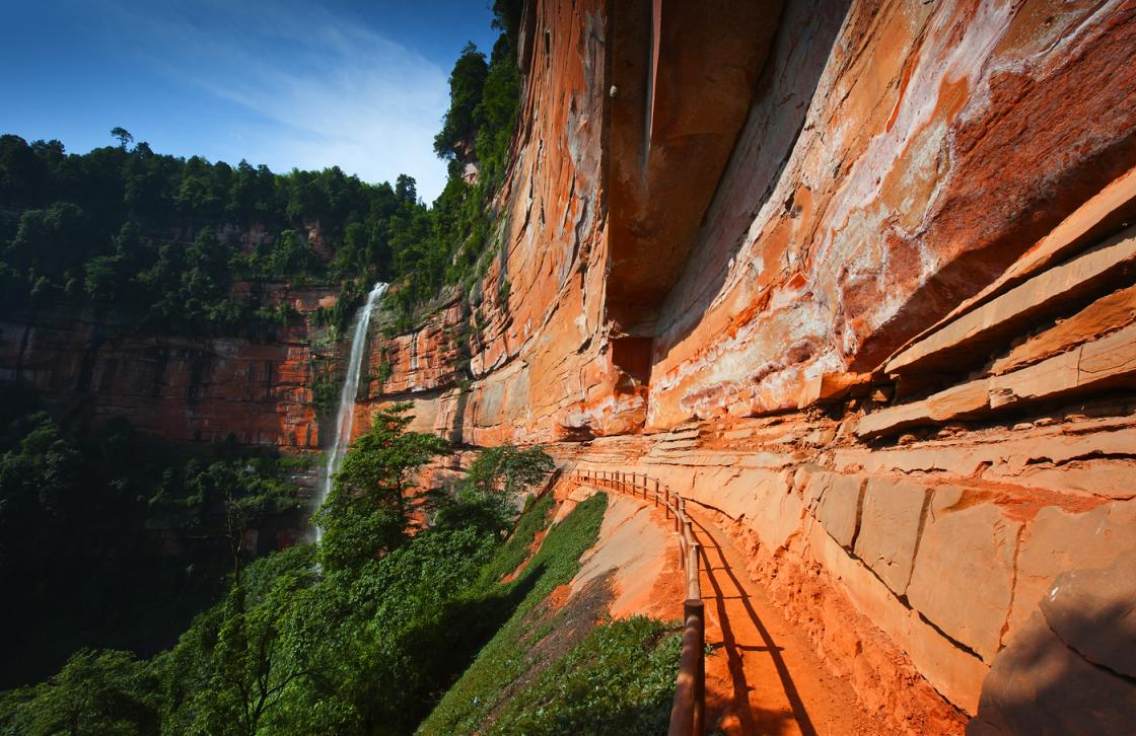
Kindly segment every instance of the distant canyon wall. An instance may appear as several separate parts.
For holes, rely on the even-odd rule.
[[[457,294],[411,334],[372,340],[372,387],[359,412],[396,400],[413,400],[418,423],[466,444],[548,441],[561,459],[597,469],[635,469],[661,478],[712,508],[751,550],[754,568],[866,701],[911,732],[935,723],[948,733],[980,710],[972,729],[1026,733],[1024,706],[1059,709],[1072,697],[1133,697],[1127,664],[1096,650],[1060,619],[1063,604],[1097,629],[1112,592],[1055,584],[1062,573],[1107,569],[1136,550],[1136,272],[1136,32],[1136,2],[808,2],[704,3],[541,0],[527,4],[522,29],[523,102],[507,184],[499,197],[503,230],[488,274],[474,294]],[[1021,652],[1045,645],[1047,670]]]
[[[286,325],[276,328],[274,336],[258,340],[232,337],[181,337],[155,334],[120,324],[86,310],[47,309],[5,316],[0,322],[0,379],[34,388],[69,414],[77,413],[96,422],[115,417],[125,417],[134,427],[175,442],[217,442],[232,436],[240,445],[274,446],[289,450],[313,450],[321,447],[314,387],[321,371],[335,382],[336,346],[329,341],[327,329],[316,326],[313,315],[319,307],[333,305],[338,289],[319,287],[301,288],[282,285],[269,288],[268,301],[274,304],[288,304],[295,312]],[[337,382],[332,391],[338,399]]]

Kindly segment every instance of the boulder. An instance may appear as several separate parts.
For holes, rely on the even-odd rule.
[[[1012,643],[998,655],[983,687],[977,715],[967,729],[968,736],[1051,736],[1129,734],[1136,723],[1136,656],[1136,617],[1132,616],[1136,594],[1136,567],[1127,559],[1111,567],[1093,571],[1071,571],[1060,576],[1043,602],[1041,612],[1035,612]]]

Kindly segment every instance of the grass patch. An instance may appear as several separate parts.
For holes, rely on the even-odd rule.
[[[596,542],[607,503],[606,495],[597,494],[582,503],[547,535],[539,551],[516,579],[507,585],[497,587],[505,592],[527,590],[504,625],[482,649],[474,661],[418,729],[419,733],[444,735],[482,731],[490,714],[497,706],[504,687],[528,671],[531,665],[529,650],[535,643],[531,634],[533,619],[530,615],[553,589],[570,581],[578,570],[580,556]],[[548,508],[540,504],[552,502],[539,500],[522,521],[512,539],[483,571],[482,581],[496,581],[522,562],[537,530],[541,527]],[[536,513],[540,508],[544,508],[545,514]]]
[[[587,733],[597,736],[652,736],[666,732],[681,648],[681,636],[659,621],[643,617],[609,623],[595,629],[580,643],[542,672],[534,684],[513,695],[487,734],[497,736],[520,734],[527,736],[546,736]]]
[[[495,583],[518,567],[526,559],[537,533],[547,525],[549,513],[555,500],[550,492],[532,502],[518,521],[514,531],[506,542],[483,569],[479,579],[483,584]]]

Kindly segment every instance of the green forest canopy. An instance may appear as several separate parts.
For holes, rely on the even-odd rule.
[[[267,309],[257,288],[234,294],[234,282],[341,283],[350,302],[365,293],[364,285],[380,280],[397,283],[390,298],[405,324],[415,309],[445,287],[471,276],[493,230],[492,196],[501,183],[516,116],[520,85],[513,36],[502,32],[489,59],[471,44],[462,51],[450,77],[451,104],[434,145],[439,156],[450,162],[447,186],[430,208],[418,199],[415,180],[404,173],[393,183],[368,184],[333,168],[280,174],[242,160],[238,165],[159,154],[119,126],[110,132],[119,144],[70,155],[59,140],[27,142],[16,135],[0,135],[0,309],[30,309],[59,304],[92,305],[154,330],[194,334],[233,334],[258,330],[258,324],[281,317]],[[515,30],[519,3],[497,0],[495,27]],[[476,182],[467,181],[462,174],[471,162],[480,170]],[[242,233],[261,232],[254,242],[241,242]],[[308,239],[318,228],[320,244]]]

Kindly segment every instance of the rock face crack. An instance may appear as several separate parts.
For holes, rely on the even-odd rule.
[[[1061,642],[1069,652],[1080,659],[1087,665],[1095,668],[1111,676],[1121,679],[1136,688],[1136,677],[1113,668],[1106,664],[1095,660],[1082,652],[1075,646],[1062,638],[1060,632],[1054,629],[1046,617],[1043,616],[1046,625],[1052,633],[1054,637],[1061,641]],[[1136,608],[1131,607],[1128,609],[1131,614]]]
[[[1017,583],[1020,566],[1019,562],[1022,546],[1022,540],[1027,526],[1023,525],[1018,528],[1014,543],[1014,551],[1012,557],[1010,596],[1009,604],[1006,609],[1006,616],[1002,626],[999,639],[1003,647],[1006,643],[1006,638],[1010,628],[1015,606],[1015,599],[1018,588]]]

